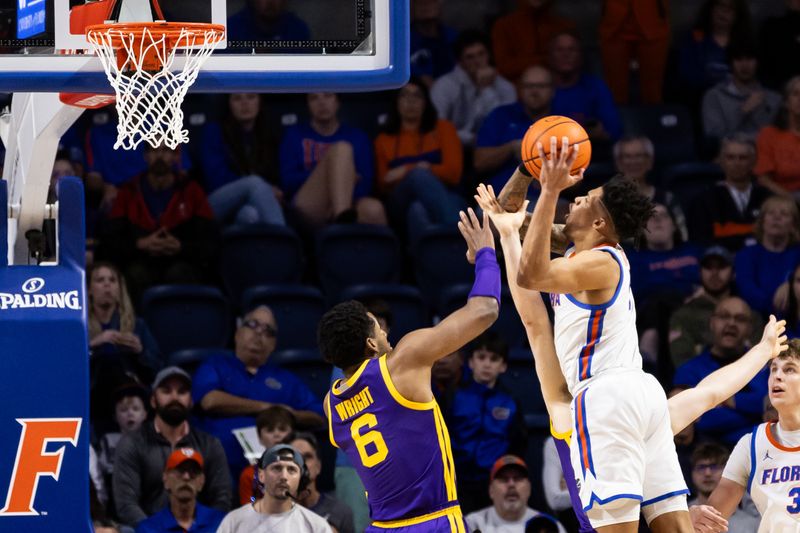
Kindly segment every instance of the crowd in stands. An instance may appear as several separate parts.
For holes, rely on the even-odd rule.
[[[171,523],[230,527],[262,524],[285,511],[270,492],[285,458],[309,471],[300,503],[324,519],[303,514],[289,517],[308,531],[363,531],[368,519],[363,489],[345,457],[328,444],[321,403],[333,371],[315,353],[315,322],[327,306],[353,294],[365,300],[394,341],[410,329],[433,324],[472,276],[455,225],[460,210],[471,204],[476,183],[491,183],[498,191],[520,161],[520,141],[531,122],[551,114],[571,116],[585,127],[592,142],[593,160],[572,198],[620,171],[651,198],[656,208],[641,242],[624,244],[630,262],[644,364],[670,393],[693,386],[712,371],[741,356],[756,340],[769,313],[786,318],[791,337],[800,332],[800,0],[786,0],[782,15],[755,21],[748,0],[698,0],[695,24],[684,34],[671,29],[670,1],[605,0],[597,43],[588,43],[576,31],[579,15],[549,0],[523,0],[485,27],[451,29],[441,15],[446,0],[411,0],[411,81],[395,91],[350,97],[338,94],[189,96],[186,113],[192,122],[192,142],[176,150],[148,147],[129,152],[112,150],[115,116],[106,109],[87,114],[64,139],[52,179],[72,173],[83,177],[86,191],[92,435],[100,473],[93,478],[97,531],[115,521],[140,531],[166,531]],[[468,524],[484,531],[574,531],[576,526],[553,447],[529,352],[509,298],[493,330],[434,366],[434,389],[449,427],[461,501]],[[675,438],[694,500],[704,502],[718,481],[730,447],[765,416],[766,371]],[[255,13],[264,2],[250,1],[228,26],[242,38],[309,35],[307,25],[291,12]],[[155,313],[154,289],[178,283],[209,291],[175,293],[172,314]],[[743,505],[730,522],[754,532],[752,506]],[[259,462],[250,445],[268,449],[279,443],[292,444]],[[219,265],[236,261],[243,245],[251,250],[233,274]],[[220,310],[216,324],[197,317],[203,305]],[[255,437],[246,443],[233,432],[251,427]]]

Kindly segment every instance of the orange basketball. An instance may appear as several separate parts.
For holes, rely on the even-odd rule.
[[[591,157],[591,145],[588,135],[582,126],[575,121],[567,117],[554,115],[540,119],[530,126],[522,140],[521,149],[521,159],[527,169],[534,177],[538,179],[542,164],[537,147],[538,142],[542,143],[545,155],[549,155],[551,145],[550,138],[554,136],[558,139],[558,145],[560,149],[562,137],[568,137],[571,145],[579,144],[580,148],[576,159],[572,166],[573,173],[580,169],[584,169],[589,165]]]

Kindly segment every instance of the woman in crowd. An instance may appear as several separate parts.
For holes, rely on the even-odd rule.
[[[277,143],[265,120],[265,112],[261,95],[252,93],[235,93],[228,95],[222,122],[207,124],[203,133],[201,156],[209,202],[217,219],[224,224],[236,223],[241,224],[263,223],[285,225],[284,215],[279,201],[283,195],[279,188],[277,148]]]
[[[800,149],[800,76],[795,76],[788,81],[785,88],[782,105],[778,111],[773,125],[764,127],[759,133],[757,140],[757,161],[754,171],[760,183],[777,194],[792,194],[796,199],[800,198],[800,158],[796,157]]]

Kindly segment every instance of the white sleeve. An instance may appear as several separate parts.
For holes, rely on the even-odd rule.
[[[731,480],[744,487],[747,487],[751,467],[750,452],[752,433],[748,433],[741,438],[735,446],[727,462],[723,472],[722,477]]]
[[[545,497],[548,505],[552,510],[557,512],[571,508],[571,501],[569,492],[566,486],[561,487],[564,477],[554,439],[551,435],[546,440],[543,447],[543,458],[542,481]]]

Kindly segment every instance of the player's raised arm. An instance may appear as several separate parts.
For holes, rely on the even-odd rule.
[[[494,323],[499,313],[500,295],[500,270],[496,257],[494,246],[494,238],[488,224],[488,216],[484,213],[482,225],[471,208],[467,213],[461,212],[461,219],[458,226],[468,246],[468,256],[475,256],[475,281],[465,305],[451,314],[434,327],[413,331],[401,339],[392,354],[393,359],[402,361],[404,367],[432,367],[435,361],[457,350],[475,338]]]
[[[693,388],[682,391],[669,399],[668,403],[673,433],[678,433],[706,412],[728,399],[744,387],[772,359],[788,348],[785,332],[785,320],[778,321],[772,314],[769,321],[766,325],[760,342],[739,359],[711,373]]]
[[[570,423],[570,403],[572,398],[569,392],[556,355],[553,337],[552,325],[539,292],[523,288],[516,283],[518,266],[521,253],[521,246],[517,234],[526,214],[527,201],[515,212],[506,212],[497,199],[491,186],[480,185],[475,198],[483,211],[488,214],[499,234],[504,254],[507,278],[515,306],[524,325],[533,353],[537,376],[539,380],[547,410],[558,431],[568,430]]]

